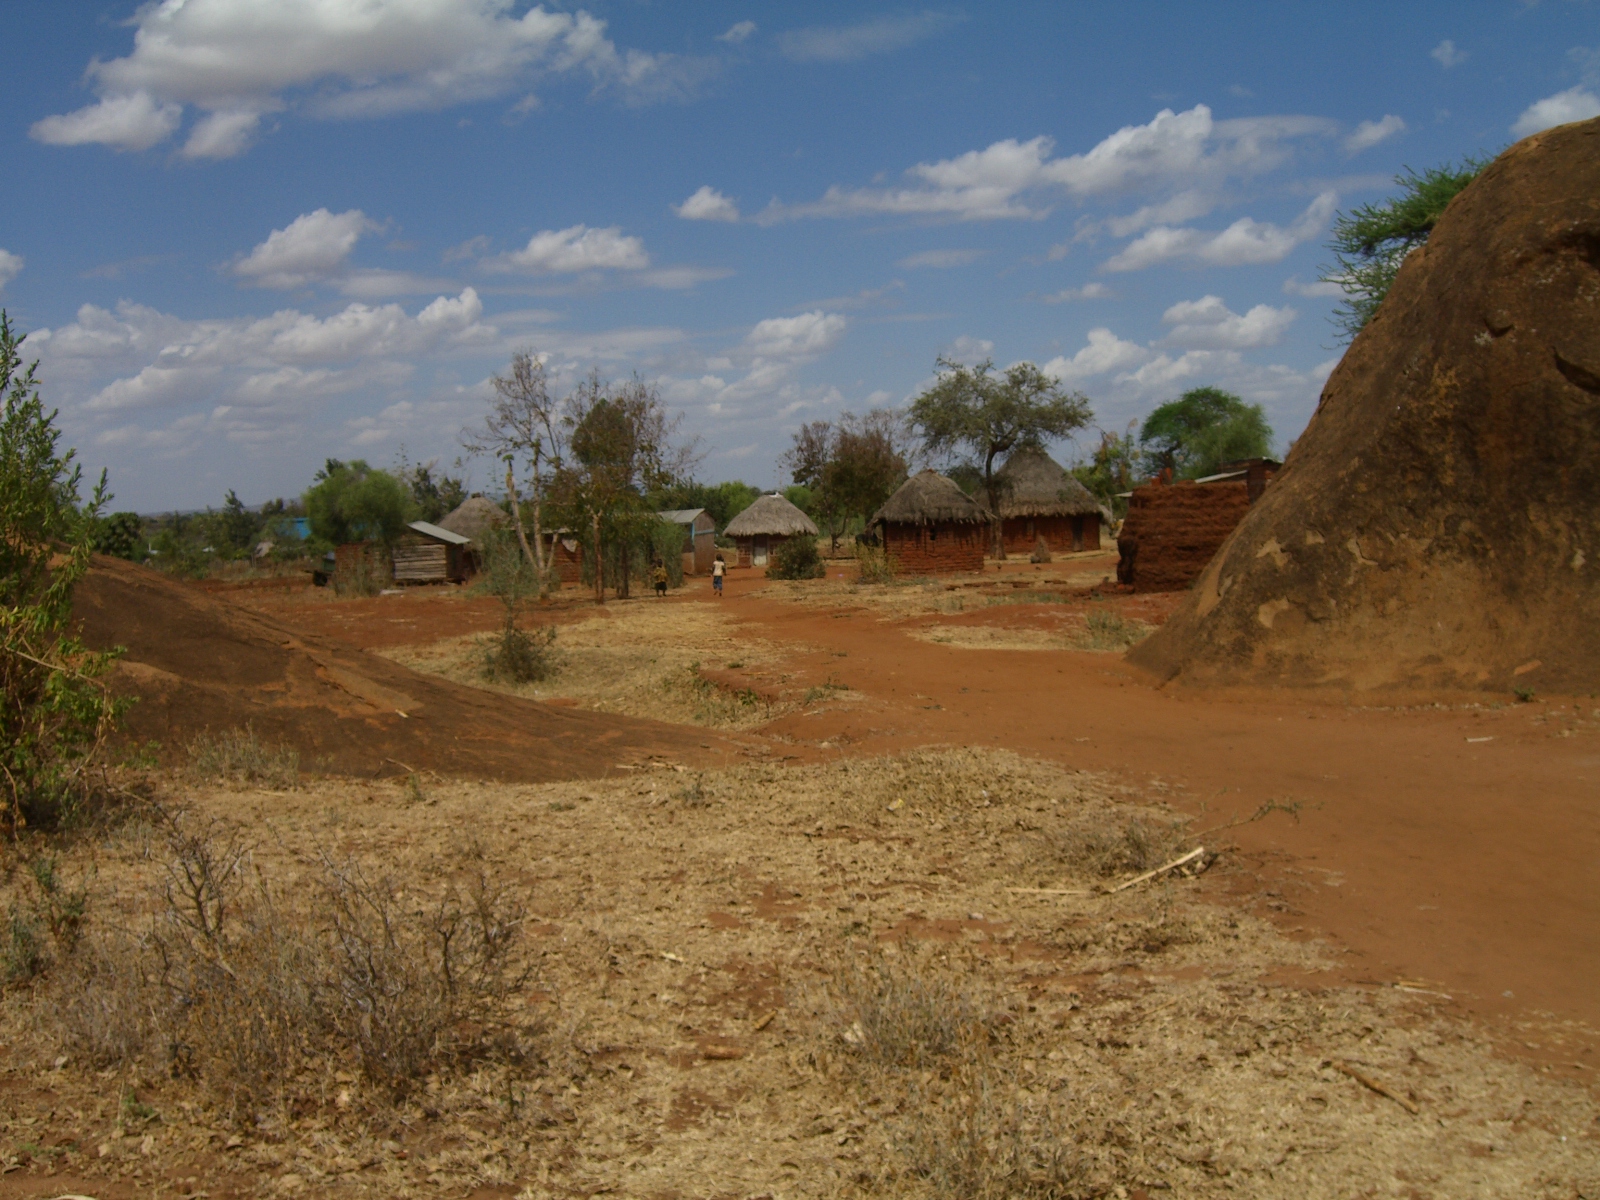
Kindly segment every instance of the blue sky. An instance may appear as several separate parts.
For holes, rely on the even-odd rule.
[[[1091,399],[1098,425],[1115,430],[1191,386],[1220,385],[1265,405],[1282,447],[1302,430],[1339,351],[1318,273],[1332,212],[1384,196],[1396,171],[1497,150],[1539,128],[1600,113],[1600,9],[1591,3],[885,5],[595,3],[579,10],[495,0],[181,0],[147,4],[18,1],[6,6],[0,293],[85,464],[109,467],[119,506],[145,511],[216,504],[231,486],[249,503],[301,491],[326,456],[454,461],[461,428],[483,412],[487,380],[520,347],[540,352],[563,385],[590,369],[651,379],[704,447],[703,478],[782,483],[774,460],[799,422],[904,402],[929,381],[936,355],[1038,361]]]

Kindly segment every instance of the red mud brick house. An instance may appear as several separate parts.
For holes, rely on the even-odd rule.
[[[1008,554],[1033,552],[1040,537],[1051,551],[1060,553],[1100,549],[1100,506],[1091,493],[1041,449],[1025,448],[1015,451],[996,475],[1004,552]]]
[[[1279,464],[1268,459],[1226,464],[1224,472],[1198,480],[1168,484],[1158,480],[1135,489],[1130,495],[1129,509],[1118,538],[1118,582],[1132,585],[1136,592],[1178,591],[1186,589],[1202,572],[1253,503],[1262,494]]]
[[[766,566],[770,557],[782,543],[792,537],[805,536],[816,538],[819,532],[817,527],[805,513],[781,495],[769,494],[761,497],[731,520],[723,533],[737,544],[737,565],[741,567]]]
[[[900,572],[912,574],[939,574],[982,570],[993,519],[988,509],[962,491],[954,482],[932,470],[924,470],[904,483],[868,521],[868,530],[878,532],[884,549]]]

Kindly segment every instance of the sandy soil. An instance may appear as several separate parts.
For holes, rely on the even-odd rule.
[[[413,797],[392,785],[323,781],[289,793],[195,789],[189,810],[235,821],[254,841],[253,868],[292,897],[314,895],[318,853],[351,857],[404,882],[418,905],[461,868],[478,862],[529,905],[517,954],[532,973],[507,1010],[538,1049],[522,1062],[487,1060],[435,1077],[399,1104],[363,1082],[348,1061],[323,1062],[287,1081],[286,1115],[230,1125],[203,1086],[150,1062],[86,1072],[50,985],[6,1006],[0,1120],[7,1196],[177,1196],[965,1196],[1577,1196],[1600,1187],[1595,1099],[1582,1080],[1506,1058],[1432,988],[1341,984],[1338,945],[1284,935],[1228,895],[1254,887],[1250,865],[1226,853],[1199,878],[1167,877],[1110,895],[1092,889],[1125,874],[1134,843],[1159,850],[1191,840],[1161,803],[1121,791],[1114,781],[990,748],[700,772],[665,763],[624,780],[542,785],[438,784]],[[92,937],[159,926],[160,834],[135,822],[61,866],[75,877],[95,868]],[[895,1058],[895,1037],[910,1033],[927,1052],[914,1064]]]
[[[571,659],[528,712],[570,710],[638,739],[637,715],[736,731],[693,733],[590,781],[529,784],[315,781],[290,794],[184,787],[168,799],[237,823],[256,841],[256,863],[299,899],[313,894],[317,851],[356,856],[426,897],[469,861],[484,861],[531,909],[520,951],[533,973],[512,1014],[539,1048],[531,1059],[467,1063],[397,1104],[338,1061],[310,1070],[285,1113],[242,1130],[228,1124],[199,1080],[172,1078],[158,1055],[91,1073],[60,1024],[53,978],[8,996],[0,1036],[11,1050],[0,1079],[0,1194],[140,1195],[805,1196],[1578,1196],[1598,1194],[1600,812],[1593,803],[1600,704],[1576,697],[1370,710],[1284,693],[1205,694],[1154,688],[1112,652],[1077,649],[1094,616],[1135,630],[1161,623],[1177,598],[1130,595],[1105,582],[1110,555],[938,581],[860,588],[843,579],[781,585],[736,570],[721,601],[699,580],[671,598],[596,607],[572,593],[541,609]],[[283,586],[229,594],[310,636],[360,643],[421,671],[473,683],[473,640],[499,620],[495,604],[449,588],[344,603]],[[91,936],[149,926],[163,845],[136,822],[62,862],[94,887]],[[1209,869],[1105,895],[1103,886],[1197,844]],[[909,1065],[885,1050],[896,1030],[938,1053]],[[28,904],[25,872],[2,881],[13,912]]]

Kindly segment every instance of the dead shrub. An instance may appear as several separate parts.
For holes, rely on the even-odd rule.
[[[508,625],[497,638],[484,643],[484,674],[488,679],[512,683],[539,682],[553,677],[559,669],[559,659],[554,646],[556,631],[553,625],[530,631]]]
[[[283,790],[292,789],[298,782],[299,756],[296,750],[284,744],[270,745],[260,740],[249,724],[242,729],[228,730],[214,737],[207,733],[200,734],[187,746],[191,771],[197,778]]]
[[[836,976],[841,1035],[859,1059],[883,1067],[918,1070],[935,1067],[957,1058],[978,1056],[988,1044],[995,1015],[984,1010],[969,987],[963,987],[949,971],[931,970],[917,959],[896,963],[878,952],[864,962],[853,961]]]
[[[1080,1195],[1084,1176],[1068,1129],[1049,1099],[1025,1099],[992,1062],[965,1062],[940,1095],[927,1090],[914,1092],[910,1108],[915,1117],[896,1126],[893,1137],[911,1175],[922,1180],[931,1196],[958,1200],[1062,1200]]]
[[[1182,825],[1176,822],[1160,824],[1142,817],[1133,817],[1118,827],[1105,821],[1075,823],[1051,839],[1056,858],[1078,875],[1106,878],[1135,874],[1156,867],[1180,854],[1188,843]]]
[[[154,1057],[169,1073],[196,1078],[231,1118],[245,1124],[288,1110],[291,1089],[306,1090],[305,1079],[355,1066],[384,1098],[399,1099],[423,1076],[491,1056],[519,1059],[527,1032],[502,1018],[505,997],[525,980],[506,966],[522,920],[522,911],[480,873],[420,904],[413,888],[322,854],[313,886],[274,882],[256,867],[250,845],[221,821],[195,822],[181,814],[167,814],[167,854],[154,924],[142,938],[105,934],[85,945],[62,977],[54,1017],[62,1043],[97,1064],[116,1065]]]

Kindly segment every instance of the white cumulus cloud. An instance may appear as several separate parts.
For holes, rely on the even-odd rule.
[[[1444,39],[1430,51],[1430,55],[1442,68],[1449,69],[1459,65],[1467,60],[1468,55],[1465,51],[1459,50],[1451,39]]]
[[[1403,119],[1396,115],[1390,114],[1377,121],[1364,120],[1343,140],[1343,148],[1347,154],[1354,155],[1372,147],[1404,131],[1407,127]]]
[[[744,346],[755,358],[793,360],[815,357],[831,349],[843,335],[848,323],[844,315],[816,310],[789,317],[771,318],[759,321],[745,338]]]
[[[108,96],[97,103],[67,114],[46,117],[31,125],[30,136],[43,143],[64,146],[104,144],[120,150],[145,150],[167,139],[181,123],[183,106],[173,103],[160,103],[146,90]]]
[[[740,214],[736,204],[720,192],[705,184],[679,205],[675,206],[673,210],[681,219],[735,222],[739,220]]]
[[[1087,335],[1087,344],[1071,357],[1057,356],[1043,364],[1042,370],[1068,384],[1077,383],[1099,375],[1133,369],[1152,358],[1152,352],[1137,343],[1119,338],[1109,328],[1099,327],[1090,330]]]
[[[351,252],[363,234],[378,228],[360,209],[337,214],[320,208],[300,216],[283,229],[274,230],[246,256],[231,267],[234,274],[259,286],[278,289],[298,288],[341,272]]]
[[[1511,128],[1511,132],[1520,138],[1560,125],[1600,116],[1600,97],[1580,85],[1538,101],[1527,108]]]
[[[1209,294],[1198,300],[1177,302],[1164,312],[1162,321],[1172,327],[1166,339],[1177,345],[1208,349],[1248,349],[1276,344],[1298,315],[1293,308],[1277,308],[1264,304],[1256,305],[1242,315],[1232,312],[1220,297]]]
[[[2,289],[21,272],[25,264],[24,257],[0,248],[0,289]]]
[[[641,271],[649,266],[650,259],[640,238],[622,234],[620,227],[593,228],[579,224],[560,230],[546,230],[535,233],[524,248],[485,261],[485,266],[490,270],[535,273],[573,273],[602,270]]]
[[[1297,220],[1287,227],[1243,217],[1218,233],[1162,226],[1152,228],[1102,265],[1108,271],[1135,271],[1173,260],[1216,266],[1254,265],[1281,261],[1297,245],[1319,235],[1337,207],[1337,194],[1330,191],[1319,194]]]
[[[736,23],[722,34],[717,36],[717,40],[732,44],[741,44],[757,31],[757,24],[751,20],[744,20]]]
[[[219,159],[245,150],[263,113],[293,107],[319,117],[373,117],[495,98],[557,76],[578,75],[632,103],[688,96],[715,67],[714,62],[619,48],[606,35],[606,23],[585,12],[553,12],[538,4],[517,15],[510,0],[165,0],[136,10],[133,51],[122,57],[92,61],[86,73],[99,101],[73,113],[43,118],[30,131],[37,140],[64,145],[100,143],[131,150],[147,149],[173,135],[188,105],[204,114],[183,148],[188,157]]]
[[[962,220],[1018,219],[1043,217],[1051,197],[1089,198],[1142,190],[1182,192],[1158,203],[1175,205],[1165,212],[1153,206],[1134,221],[1182,220],[1209,210],[1212,195],[1230,178],[1245,178],[1273,169],[1288,161],[1297,139],[1334,136],[1338,123],[1315,117],[1285,116],[1216,121],[1206,105],[1179,113],[1163,109],[1148,124],[1124,126],[1084,153],[1056,158],[1052,138],[1041,136],[1024,141],[1006,139],[956,157],[912,166],[903,186],[859,188],[832,185],[818,201],[798,204],[772,203],[757,219],[767,223],[803,217],[843,217],[874,214],[938,216]]]

